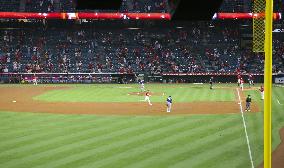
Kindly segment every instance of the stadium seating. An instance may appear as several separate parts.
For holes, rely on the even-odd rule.
[[[219,10],[219,12],[230,12],[228,13],[234,12],[232,13],[241,12],[252,12],[253,10],[253,1],[251,0],[223,0],[223,2]],[[283,0],[274,0],[274,11],[277,12],[283,12],[284,7],[284,3]]]
[[[0,11],[5,12],[16,12],[20,10],[20,0],[12,0],[6,1],[2,0],[1,2],[0,0]]]
[[[0,29],[0,44],[1,48],[0,53],[0,72],[97,72],[144,73],[149,72],[153,74],[158,74],[162,72],[173,72],[177,73],[182,72],[235,72],[238,68],[247,72],[257,72],[261,73],[263,68],[263,55],[253,53],[248,49],[240,49],[240,30],[232,25],[220,22],[215,22],[214,26],[210,23],[192,23],[192,25],[185,28],[166,28],[160,29],[148,28],[141,30],[134,30],[114,28],[102,29],[94,29],[90,27],[82,25],[74,25],[69,28],[47,27],[35,27],[16,29]],[[275,59],[274,71],[277,72],[281,70],[283,73],[284,47],[282,40],[274,41],[276,54]]]
[[[75,8],[75,4],[74,0],[27,0],[26,5],[26,11],[35,12],[44,12],[61,11],[72,12],[76,11]],[[167,6],[166,0],[158,0],[154,1],[150,0],[135,0],[131,1],[123,0],[122,2],[122,6],[120,10],[120,12],[141,12],[139,13],[146,12],[166,12]],[[114,11],[107,11],[110,12],[116,12]]]

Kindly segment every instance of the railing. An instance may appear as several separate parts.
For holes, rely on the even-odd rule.
[[[126,19],[135,20],[171,20],[171,15],[168,13],[105,13],[95,12],[91,13],[85,12],[79,12],[73,13],[75,12],[67,13],[54,12],[46,13],[42,13],[20,12],[0,12],[0,19],[63,19],[63,20],[67,19],[71,20],[82,19],[97,19],[122,20]],[[215,13],[212,19],[222,19],[220,20],[229,19],[251,19],[264,16],[260,13]],[[282,15],[280,14],[282,13],[274,13],[272,17],[276,20],[280,20]]]

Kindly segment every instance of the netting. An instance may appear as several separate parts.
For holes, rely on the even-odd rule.
[[[264,0],[254,0],[253,3],[253,52],[264,52],[265,34],[265,11],[266,1]]]

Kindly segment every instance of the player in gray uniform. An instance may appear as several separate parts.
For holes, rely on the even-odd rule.
[[[213,89],[213,77],[211,77],[209,81],[210,85],[210,89]]]
[[[171,112],[172,102],[172,98],[173,97],[169,96],[166,101],[167,108],[167,112]]]

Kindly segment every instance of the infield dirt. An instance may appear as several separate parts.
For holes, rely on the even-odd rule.
[[[235,102],[201,102],[179,103],[174,103],[172,109],[172,113],[166,113],[166,103],[153,103],[153,106],[149,106],[146,102],[113,103],[105,102],[107,103],[85,102],[49,102],[43,101],[33,100],[33,97],[44,93],[51,90],[68,89],[68,87],[48,86],[28,87],[0,87],[0,111],[30,112],[50,113],[73,114],[87,114],[110,115],[162,115],[195,114],[227,114],[238,113],[240,112],[239,105]],[[252,112],[258,112],[259,110],[257,105],[253,103],[252,108]]]

